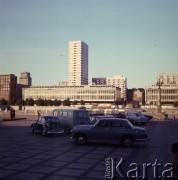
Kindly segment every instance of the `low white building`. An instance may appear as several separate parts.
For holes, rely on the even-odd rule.
[[[178,85],[163,85],[165,84],[161,85],[161,103],[164,104],[172,104],[176,102],[178,102]],[[145,88],[145,96],[146,104],[155,105],[157,105],[158,97],[158,86],[154,85],[150,86],[149,86]]]
[[[161,90],[161,103],[164,104],[172,104],[176,102],[178,102],[178,74],[169,74],[163,73],[165,74],[159,74],[157,78],[157,82],[158,82],[159,82]],[[157,83],[154,85],[150,86],[149,86],[145,88],[145,98],[146,104],[155,105],[157,105],[158,97],[158,87]]]
[[[59,86],[32,86],[29,88],[24,88],[22,92],[22,96],[25,101],[27,98],[31,98],[35,100],[42,99],[44,99],[49,100],[47,99],[53,100],[57,99],[62,101],[67,99],[68,98],[72,101],[76,101],[74,100],[80,101],[82,100],[86,102],[93,103],[95,102],[104,103],[108,102],[113,103],[121,100],[121,95],[120,88],[114,87],[116,86],[102,85],[94,85],[96,86],[91,85],[92,86],[88,85],[84,86],[63,86],[65,87]]]

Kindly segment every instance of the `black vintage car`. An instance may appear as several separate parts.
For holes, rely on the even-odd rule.
[[[51,116],[42,116],[38,119],[40,120],[37,120],[33,123],[31,125],[32,133],[39,132],[43,135],[46,136],[44,135],[51,134],[63,134],[64,132],[64,130],[61,125],[60,121],[57,117]]]

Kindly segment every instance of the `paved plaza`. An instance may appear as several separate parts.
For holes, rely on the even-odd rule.
[[[50,136],[44,137],[40,134],[32,134],[29,126],[32,121],[28,120],[20,120],[18,121],[9,121],[3,122],[3,125],[0,129],[0,173],[0,179],[31,179],[29,180],[38,179],[55,179],[60,180],[86,179],[105,179],[105,173],[106,169],[105,164],[105,158],[112,156],[123,157],[127,157],[130,153],[132,149],[121,147],[117,145],[96,145],[77,146],[74,142],[70,137],[66,135],[61,137],[59,136]]]
[[[84,180],[95,179],[105,179],[106,167],[106,159],[112,157],[119,159],[124,158],[135,161],[138,160],[139,163],[143,163],[146,160],[154,161],[152,158],[158,157],[160,161],[171,161],[172,156],[170,151],[170,147],[173,142],[177,141],[178,123],[176,122],[152,122],[144,127],[148,130],[149,136],[151,137],[150,142],[134,144],[136,145],[131,148],[126,148],[119,145],[93,144],[82,146],[76,145],[69,135],[57,136],[43,136],[40,134],[32,134],[30,126],[33,120],[27,119],[23,120],[9,121],[3,121],[0,130],[0,179],[9,179],[41,180],[45,179],[54,180],[76,180],[80,179]],[[163,129],[169,125],[173,130]],[[163,130],[165,134],[163,137],[159,131]],[[162,139],[161,143],[158,142]]]

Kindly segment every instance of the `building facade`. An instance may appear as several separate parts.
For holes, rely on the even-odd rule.
[[[1,74],[0,77],[0,99],[4,99],[3,98],[7,100],[8,102],[11,99],[16,98],[17,82],[17,76],[16,76],[13,74]]]
[[[116,88],[115,86],[106,86],[108,85],[102,86],[92,86],[86,85],[88,86],[68,86],[64,87],[60,86],[32,86],[29,88],[23,88],[23,99],[25,100],[28,98],[32,98],[35,100],[42,99],[51,100],[55,100],[55,99],[63,101],[69,98],[71,102],[76,100],[79,101],[83,100],[84,102],[93,103],[98,103],[96,102],[103,103],[114,103],[121,100],[120,92],[120,88]]]
[[[178,86],[172,85],[173,86],[169,85],[162,85],[161,88],[161,103],[164,104],[172,104],[176,102],[178,102]],[[157,105],[158,97],[158,86],[154,85],[151,86],[147,87],[146,86],[145,92],[146,104],[148,104]]]
[[[68,84],[69,86],[73,86],[88,85],[88,45],[82,41],[70,41],[69,44],[69,51],[68,72]]]
[[[161,84],[161,103],[164,104],[172,104],[176,102],[178,102],[178,74],[160,74],[157,78],[157,82],[159,81]],[[145,94],[146,104],[157,105],[158,97],[158,87],[155,83],[155,85],[149,86],[145,88]]]
[[[126,93],[127,89],[127,81],[126,77],[118,75],[117,76],[111,77],[107,77],[106,80],[106,84],[108,85],[112,85],[116,87],[119,87],[121,90],[121,97],[125,102],[127,98],[126,96],[127,92]]]
[[[19,80],[19,84],[24,85],[28,87],[30,87],[32,84],[32,79],[29,72],[22,72],[20,77]]]

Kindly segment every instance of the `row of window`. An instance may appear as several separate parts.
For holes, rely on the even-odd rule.
[[[87,96],[83,95],[85,96],[73,95],[74,96],[66,95],[55,95],[57,96],[51,95],[52,96],[48,95],[24,95],[23,98],[25,99],[29,98],[38,99],[51,99],[51,100],[55,99],[64,100],[68,98],[73,101],[74,100],[86,100],[90,101],[101,100],[112,100],[110,101],[114,100],[114,95],[102,96]]]
[[[178,101],[178,95],[171,95],[173,96],[169,95],[165,96],[166,95],[162,95],[161,98],[162,101],[165,100],[163,101],[168,100],[166,101],[171,100],[173,100]],[[147,96],[147,101],[157,101],[158,97],[157,95],[149,95],[151,96]]]

